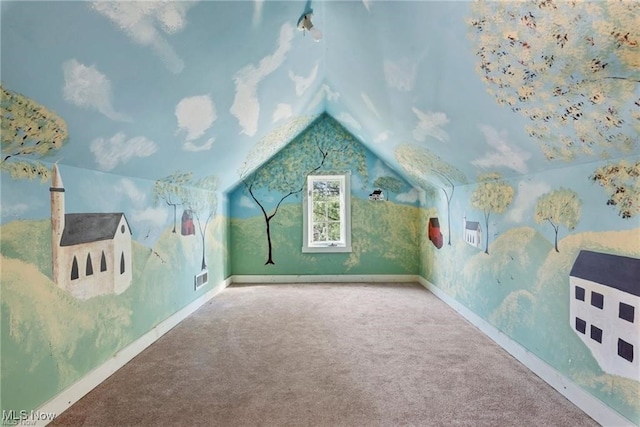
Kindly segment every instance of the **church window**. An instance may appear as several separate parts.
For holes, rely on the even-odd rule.
[[[120,267],[120,274],[124,274],[125,270],[125,262],[124,253],[121,254]]]
[[[103,272],[107,270],[106,258],[103,250],[101,256],[100,271]]]
[[[77,258],[74,256],[72,264],[71,273],[71,280],[74,280],[79,278],[79,274],[78,267]]]
[[[86,276],[94,275],[93,274],[93,268],[90,253],[87,255],[86,266]]]

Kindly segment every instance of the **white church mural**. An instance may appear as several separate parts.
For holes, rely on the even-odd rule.
[[[131,230],[124,213],[65,213],[65,190],[58,167],[54,164],[52,169],[51,196],[51,221],[53,282],[60,288],[68,292],[76,298],[84,300],[100,295],[109,294],[121,294],[130,286],[132,279],[132,263]]]

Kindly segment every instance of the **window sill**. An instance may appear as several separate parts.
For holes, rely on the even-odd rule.
[[[352,252],[352,246],[341,246],[302,246],[302,253],[348,253]]]

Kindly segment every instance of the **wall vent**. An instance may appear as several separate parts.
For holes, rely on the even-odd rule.
[[[194,285],[194,289],[197,290],[208,283],[208,270],[204,270],[195,276]]]

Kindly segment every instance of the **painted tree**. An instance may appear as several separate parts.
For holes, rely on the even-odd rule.
[[[214,176],[208,176],[194,182],[189,181],[182,194],[182,204],[188,208],[192,212],[198,226],[202,243],[202,258],[201,267],[203,271],[207,268],[206,261],[206,242],[205,238],[208,225],[215,214],[217,209],[217,191],[218,179]]]
[[[505,212],[508,206],[512,203],[514,196],[514,188],[506,182],[501,180],[500,174],[496,173],[481,175],[475,189],[471,196],[471,205],[484,213],[486,235],[485,242],[485,253],[489,254],[488,248],[489,238],[489,220],[492,213],[500,214]]]
[[[581,202],[576,193],[569,189],[561,188],[545,194],[544,194],[537,199],[534,214],[534,220],[538,225],[546,221],[553,227],[555,234],[555,239],[554,246],[556,252],[559,252],[558,245],[558,232],[560,225],[565,226],[568,230],[573,230],[579,221],[581,214]]]
[[[153,190],[154,202],[155,207],[162,200],[173,209],[173,214],[174,224],[172,232],[176,234],[177,211],[177,207],[181,205],[186,196],[185,190],[185,186],[190,184],[192,180],[192,172],[175,172],[175,173],[160,179],[155,182]]]
[[[620,162],[603,166],[596,169],[589,178],[603,187],[608,196],[607,205],[615,206],[618,210],[619,215],[624,219],[628,219],[636,215],[640,212],[640,159],[632,164],[626,160],[621,160]]]
[[[640,83],[640,26],[637,18],[640,14],[640,1],[584,1],[527,0],[515,2],[481,1],[472,3],[472,17],[469,21],[471,38],[479,61],[477,69],[488,89],[498,102],[529,118],[531,122],[527,128],[528,134],[537,139],[547,159],[571,160],[579,154],[609,156],[617,151],[630,152],[638,145],[637,136],[640,131],[640,99],[637,94]]]
[[[323,116],[310,127],[258,169],[252,172],[244,168],[240,172],[241,178],[247,192],[260,209],[265,222],[268,252],[265,265],[274,264],[271,231],[271,222],[276,215],[283,202],[291,197],[299,194],[303,191],[307,176],[319,171],[353,170],[367,180],[366,150],[341,126],[327,116]],[[277,195],[274,208],[269,209],[266,200],[260,200],[259,190],[263,189]]]
[[[454,166],[448,163],[431,151],[419,146],[407,144],[402,144],[396,148],[395,153],[396,159],[400,165],[420,187],[426,190],[436,187],[440,187],[444,194],[447,202],[447,213],[448,245],[451,245],[450,204],[457,184],[466,184],[467,180],[466,175]],[[437,179],[438,184],[432,184],[433,178]]]
[[[68,140],[68,135],[66,122],[56,114],[34,101],[22,95],[0,87],[1,91],[0,107],[1,117],[1,139],[2,159],[0,163],[0,170],[8,172],[15,179],[32,179],[39,178],[41,182],[48,182],[50,178],[49,169],[37,161],[30,160],[49,156],[61,148]]]
[[[376,179],[373,184],[374,187],[379,188],[383,190],[387,193],[387,200],[391,200],[391,193],[398,193],[402,190],[403,186],[403,182],[396,177],[392,176],[381,176]]]

